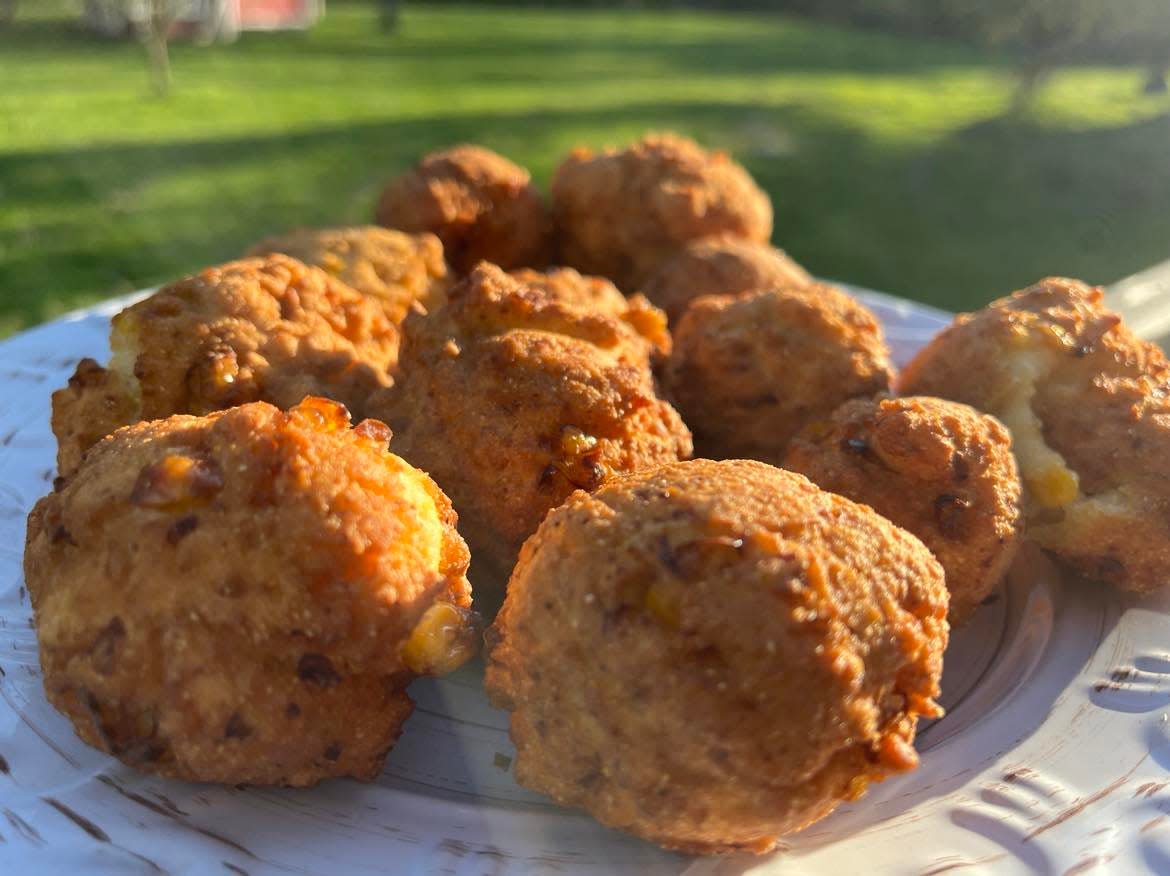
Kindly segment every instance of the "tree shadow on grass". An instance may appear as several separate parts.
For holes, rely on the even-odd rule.
[[[1075,129],[1004,116],[962,129],[909,161],[905,173],[907,203],[941,248],[936,254],[969,282],[985,283],[983,295],[963,300],[967,308],[1051,274],[1074,276],[1096,283],[1110,283],[1170,256],[1170,215],[1164,207],[1170,197],[1170,161],[1166,160],[1166,144],[1170,142],[1170,114],[1164,114],[1129,125]],[[982,237],[971,239],[971,229],[981,229]]]
[[[913,73],[942,68],[1001,65],[1001,60],[958,44],[933,43],[832,27],[777,15],[754,15],[760,26],[755,33],[734,32],[655,37],[641,28],[630,34],[622,29],[622,14],[610,10],[605,16],[612,29],[577,31],[568,26],[561,34],[529,37],[523,29],[523,12],[513,11],[516,29],[497,33],[477,34],[464,29],[457,32],[416,36],[407,28],[401,35],[355,41],[302,40],[296,50],[308,56],[327,55],[342,61],[367,57],[415,60],[428,63],[441,75],[443,70],[472,68],[510,73],[532,70],[556,77],[560,68],[581,54],[589,55],[599,71],[618,78],[628,66],[656,66],[664,70],[719,75],[773,74],[786,72]],[[260,54],[280,53],[286,48],[281,41],[256,39],[248,48]],[[726,21],[730,15],[721,12],[719,21]]]
[[[677,129],[713,146],[728,148],[747,165],[776,203],[776,241],[816,273],[955,309],[970,309],[1048,273],[1081,274],[1094,282],[1114,279],[1165,257],[1170,243],[1170,219],[1162,208],[1170,187],[1163,147],[1170,139],[1170,115],[1122,128],[1075,131],[1016,123],[973,128],[922,151],[894,146],[806,106],[761,107],[694,103],[630,105],[614,109],[507,114],[438,115],[433,118],[343,125],[301,132],[199,142],[89,147],[0,156],[0,179],[6,208],[40,217],[17,227],[0,213],[0,309],[31,323],[63,309],[117,291],[151,285],[238,255],[255,239],[288,226],[368,222],[381,183],[428,150],[459,141],[480,141],[530,166],[544,182],[567,147],[576,142],[623,142],[649,129]]]
[[[0,28],[0,53],[11,51],[38,51],[53,50],[84,51],[95,50],[120,51],[128,40],[104,37],[85,29],[78,16],[72,19],[66,18],[25,21],[18,18],[13,22]]]

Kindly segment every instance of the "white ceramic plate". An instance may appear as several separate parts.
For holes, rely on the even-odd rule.
[[[1100,588],[1061,582],[1041,560],[1018,568],[1006,590],[954,636],[946,661],[943,701],[950,713],[920,733],[921,769],[873,787],[865,797],[789,840],[784,849],[766,858],[693,859],[671,854],[603,828],[578,812],[562,810],[513,783],[505,715],[486,704],[477,663],[446,679],[418,681],[410,690],[419,705],[378,781],[369,785],[337,780],[308,791],[200,786],[142,776],[82,744],[43,697],[31,614],[20,571],[25,514],[53,480],[54,443],[48,428],[49,393],[65,382],[79,356],[105,358],[108,317],[127,302],[122,300],[68,317],[0,343],[0,873],[365,873],[530,874],[560,873],[839,874],[1039,873],[1044,874],[1170,872],[1170,599],[1126,602]],[[947,321],[945,314],[874,293],[858,291],[883,320],[899,363]]]

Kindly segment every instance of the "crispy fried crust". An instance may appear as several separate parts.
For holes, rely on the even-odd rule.
[[[597,153],[585,148],[574,149],[555,172],[551,187],[560,261],[584,272],[609,277],[623,290],[635,291],[663,259],[678,248],[696,239],[725,234],[765,243],[772,231],[772,205],[744,168],[721,152],[707,152],[688,139],[671,134],[650,135],[622,150],[607,149]]]
[[[387,427],[369,420],[350,431],[344,409],[323,399],[310,399],[286,414],[261,402],[200,418],[181,416],[124,428],[94,447],[72,480],[37,504],[30,517],[24,571],[34,609],[48,699],[71,720],[83,740],[144,771],[191,780],[305,786],[334,775],[374,779],[412,706],[404,688],[412,676],[399,651],[428,607],[437,601],[469,606],[468,551],[458,534],[450,502],[428,477],[385,450]]]
[[[503,607],[488,637],[487,690],[495,704],[510,711],[518,781],[566,805],[583,807],[603,823],[686,852],[769,851],[782,836],[825,816],[843,799],[859,797],[867,783],[916,766],[913,738],[919,715],[933,715],[947,634],[947,597],[941,567],[920,542],[865,507],[822,491],[800,476],[756,462],[700,460],[667,465],[611,481],[592,495],[580,491],[551,513],[524,547]]]
[[[431,233],[411,234],[377,226],[353,226],[332,228],[303,228],[261,240],[250,249],[249,255],[260,256],[272,253],[281,253],[323,270],[358,291],[379,301],[393,325],[399,326],[416,303],[428,310],[441,306],[451,280],[439,239]]]
[[[1137,338],[1101,302],[1101,291],[1074,280],[1051,277],[973,314],[962,315],[919,353],[902,377],[902,391],[953,398],[999,417],[1012,432],[1014,449],[1025,486],[1027,535],[1088,577],[1102,579],[1123,590],[1148,591],[1170,583],[1170,364],[1158,347]]]
[[[527,269],[512,271],[510,275],[526,286],[538,288],[554,300],[586,313],[600,313],[626,322],[649,343],[655,360],[670,354],[672,343],[664,313],[649,302],[645,295],[637,294],[627,297],[605,278],[583,275],[571,268],[555,268],[543,272]]]
[[[851,398],[866,397],[888,390],[893,370],[878,320],[862,305],[832,286],[818,285],[770,290],[742,296],[707,296],[693,301],[674,333],[674,350],[663,372],[663,389],[693,431],[697,455],[716,459],[751,458],[779,465],[789,440],[807,422],[827,418],[836,407]]]
[[[551,221],[539,192],[531,182],[528,171],[488,149],[473,145],[461,145],[427,154],[414,168],[391,181],[383,191],[376,212],[378,224],[408,232],[433,232],[442,242],[447,259],[457,272],[465,273],[483,259],[504,267],[544,267],[551,259]]]
[[[778,288],[808,285],[814,282],[812,277],[798,264],[781,251],[766,244],[735,237],[722,237],[697,241],[682,248],[664,259],[641,288],[646,297],[665,311],[671,323],[676,324],[691,301],[706,295],[738,295]]]
[[[828,421],[811,422],[791,443],[783,467],[807,476],[822,488],[864,504],[921,539],[943,566],[950,599],[949,619],[952,625],[963,622],[1003,578],[1019,545],[1018,534],[1022,528],[1020,480],[1012,453],[1009,432],[996,420],[965,405],[927,397],[889,399],[858,399],[841,406]]]
[[[547,513],[577,488],[595,488],[611,475],[689,456],[691,437],[673,408],[657,396],[647,361],[649,343],[628,321],[597,310],[585,311],[549,293],[541,284],[526,285],[492,265],[482,264],[451,291],[448,307],[426,318],[407,318],[402,356],[402,381],[388,394],[380,414],[394,427],[396,451],[430,473],[453,499],[476,561],[471,575],[478,587],[503,587],[523,541]]]
[[[312,394],[333,398],[361,417],[369,394],[391,382],[388,373],[397,349],[397,331],[379,304],[317,269],[282,254],[230,262],[168,285],[113,317],[111,332],[113,355],[107,372],[91,360],[83,361],[67,387],[53,394],[52,426],[58,441],[58,469],[63,476],[74,470],[86,448],[118,426],[180,413],[201,414],[261,399],[286,409]]]
[[[78,364],[66,387],[52,393],[51,426],[58,443],[58,473],[63,476],[76,469],[87,449],[123,425],[134,422],[138,419],[139,404],[132,389],[118,372],[108,370],[91,358],[84,358]]]

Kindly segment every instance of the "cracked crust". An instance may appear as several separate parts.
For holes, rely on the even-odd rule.
[[[441,240],[448,260],[457,272],[465,273],[483,259],[506,268],[545,266],[551,259],[551,220],[540,193],[531,182],[528,171],[489,149],[474,145],[461,145],[427,154],[414,168],[391,181],[382,193],[376,212],[378,224],[408,232],[432,232]]]
[[[772,235],[772,205],[745,169],[722,152],[707,152],[690,140],[670,133],[646,136],[623,150],[607,149],[597,152],[581,147],[573,150],[556,171],[551,186],[560,261],[584,272],[609,277],[624,291],[636,290],[665,256],[693,240],[725,234],[763,243]]]
[[[428,471],[453,499],[475,559],[472,575],[477,587],[503,588],[521,545],[547,513],[577,488],[594,489],[611,475],[689,456],[691,437],[673,408],[657,396],[647,359],[652,344],[630,322],[593,308],[583,309],[550,293],[543,283],[527,284],[491,265],[482,264],[451,291],[447,307],[427,318],[408,318],[402,356],[402,381],[384,396],[379,414],[395,429],[395,449],[414,464]]]
[[[1021,486],[1008,431],[996,420],[965,405],[928,397],[860,399],[843,404],[828,420],[811,423],[791,442],[783,467],[807,476],[822,488],[864,504],[921,539],[942,565],[950,598],[949,619],[952,625],[962,623],[1001,581],[1017,551],[1022,523]]]
[[[541,272],[525,269],[510,272],[512,276],[524,285],[538,288],[555,300],[586,313],[599,313],[624,321],[650,345],[652,359],[657,360],[671,353],[672,343],[664,314],[643,295],[637,294],[627,297],[606,278],[583,275],[571,268],[556,268]]]
[[[73,723],[81,739],[146,772],[197,781],[304,786],[331,776],[376,777],[412,706],[405,690],[414,665],[402,651],[430,607],[441,602],[459,614],[470,604],[467,551],[449,501],[429,478],[385,450],[389,429],[371,420],[350,429],[344,408],[323,399],[308,399],[286,414],[262,402],[203,417],[179,416],[124,428],[95,446],[73,478],[36,505],[29,519],[24,571],[33,605],[47,697]]]
[[[677,251],[662,262],[641,288],[647,298],[666,312],[671,323],[676,324],[692,300],[708,295],[742,295],[770,289],[809,285],[815,281],[805,270],[782,251],[765,244],[734,237],[724,237],[711,240],[700,240]]]
[[[323,270],[347,285],[381,303],[390,322],[398,327],[416,304],[428,310],[441,306],[451,280],[444,258],[442,244],[435,235],[427,233],[412,234],[376,226],[353,226],[332,228],[302,228],[261,240],[249,250],[248,256],[261,256],[271,253],[281,253]]]
[[[865,507],[821,490],[804,478],[757,462],[697,460],[669,465],[615,479],[591,495],[580,491],[548,516],[523,550],[502,610],[489,633],[486,684],[493,703],[510,711],[518,781],[564,805],[582,807],[601,822],[673,849],[696,853],[771,850],[779,838],[826,816],[841,800],[859,797],[868,783],[917,765],[912,743],[919,715],[933,716],[947,635],[947,598],[941,567],[920,542]]]
[[[1123,590],[1148,592],[1170,582],[1170,386],[1170,364],[1159,348],[1134,336],[1115,314],[1103,307],[1101,290],[1072,279],[1048,278],[975,313],[962,315],[918,354],[902,375],[903,392],[936,395],[964,402],[999,418],[1009,428],[1025,489],[1026,534],[1087,577],[1104,580]]]
[[[749,458],[779,465],[789,441],[807,422],[827,418],[836,407],[854,397],[871,397],[888,390],[893,370],[879,322],[864,306],[832,286],[818,284],[770,290],[742,296],[706,296],[693,302],[674,331],[674,350],[662,373],[663,388],[693,431],[697,455],[716,459]]]
[[[121,425],[179,414],[202,414],[253,401],[266,401],[286,409],[312,394],[343,402],[357,417],[362,415],[370,393],[391,383],[388,373],[397,349],[397,331],[378,304],[323,272],[282,254],[225,263],[168,285],[113,317],[111,328],[112,357],[107,369],[88,359],[82,361],[67,387],[53,394],[52,428],[58,440],[58,470],[63,477],[76,468],[88,447]]]

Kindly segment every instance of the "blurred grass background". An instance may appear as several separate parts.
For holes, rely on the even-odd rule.
[[[161,282],[238,254],[261,235],[296,225],[367,221],[382,182],[430,149],[457,141],[479,141],[528,166],[544,185],[562,154],[575,144],[623,143],[650,129],[675,129],[735,154],[770,193],[776,206],[775,240],[815,273],[954,309],[971,308],[1052,272],[1107,283],[1170,256],[1170,97],[1142,95],[1143,70],[1100,66],[1062,67],[1024,113],[1007,113],[1015,84],[1009,60],[946,41],[854,31],[774,14],[406,5],[396,34],[379,31],[377,4],[331,0],[323,24],[309,33],[247,34],[234,46],[173,46],[174,91],[167,100],[153,97],[142,47],[132,42],[104,42],[76,30],[72,5],[64,0],[25,2],[15,23],[0,33],[0,335],[97,299]]]

